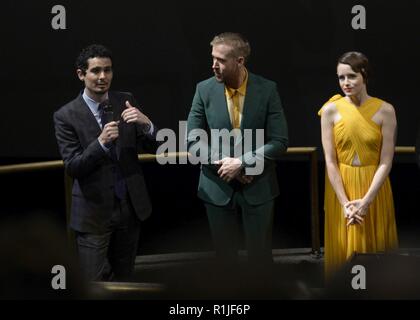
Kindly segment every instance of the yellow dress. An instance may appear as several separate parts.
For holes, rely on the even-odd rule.
[[[398,244],[393,197],[389,178],[387,177],[370,206],[362,224],[355,224],[347,226],[342,207],[333,189],[326,171],[325,180],[325,197],[324,204],[325,218],[324,251],[325,270],[327,279],[350,258],[354,252],[365,253],[382,252],[398,248]],[[338,165],[345,191],[349,200],[361,199],[367,193],[379,163],[382,143],[381,127],[371,119],[381,106],[384,101],[372,97],[368,99],[358,108],[339,95],[335,95],[329,102],[334,101],[341,118],[334,126],[334,134]],[[352,165],[354,157],[358,155],[361,166]],[[318,114],[322,114],[322,108]]]

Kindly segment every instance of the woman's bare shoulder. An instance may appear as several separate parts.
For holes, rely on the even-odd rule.
[[[393,105],[385,101],[383,101],[381,107],[381,111],[385,112],[383,113],[387,113],[394,114],[395,113],[395,109],[394,109]]]
[[[326,104],[322,107],[322,115],[328,117],[334,116],[335,115],[337,111],[337,107],[335,102],[330,102]]]

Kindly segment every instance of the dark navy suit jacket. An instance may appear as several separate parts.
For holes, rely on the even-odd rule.
[[[151,205],[142,170],[138,158],[139,149],[154,147],[155,134],[156,130],[150,135],[145,135],[141,127],[136,124],[128,124],[121,120],[119,126],[119,136],[115,143],[118,159],[117,163],[113,162],[109,156],[99,144],[98,137],[102,131],[94,116],[80,94],[77,98],[62,107],[54,113],[55,132],[59,150],[64,161],[65,170],[74,180],[72,192],[72,199],[70,227],[77,231],[95,233],[104,231],[110,221],[114,204],[114,172],[116,164],[120,166],[134,210],[139,219],[143,220],[151,215]],[[121,114],[125,107],[125,101],[129,100],[131,105],[138,106],[131,93],[115,92],[109,92],[109,100],[113,107],[114,113],[114,120],[119,120]]]

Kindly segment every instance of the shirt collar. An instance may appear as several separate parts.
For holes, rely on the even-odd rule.
[[[231,99],[233,95],[234,95],[236,91],[243,96],[247,95],[246,94],[247,83],[248,77],[248,72],[246,68],[244,68],[245,72],[245,78],[242,84],[238,89],[234,89],[229,87],[225,85],[225,91],[226,93]]]
[[[98,108],[100,103],[89,97],[86,92],[86,88],[85,88],[82,95],[83,98],[91,110],[95,112],[98,112]],[[104,100],[108,99],[108,91],[105,95],[105,99]]]

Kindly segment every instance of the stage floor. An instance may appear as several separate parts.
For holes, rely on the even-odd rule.
[[[226,299],[235,300],[250,299],[255,300],[310,299],[353,298],[352,292],[347,296],[335,295],[337,288],[333,287],[333,291],[329,291],[324,281],[323,262],[322,255],[313,255],[310,248],[296,248],[294,249],[273,249],[273,265],[267,268],[257,268],[246,263],[246,252],[239,251],[239,264],[221,266],[216,263],[214,252],[192,252],[148,255],[138,256],[136,260],[135,273],[131,283],[95,283],[97,290],[100,286],[109,294],[100,298],[119,299],[162,299],[211,300]],[[406,269],[409,273],[418,266],[420,258],[420,248],[399,249],[395,256],[405,262],[409,261],[410,269]],[[348,283],[350,288],[351,278],[355,276],[348,270],[349,275],[342,278],[344,282],[338,282],[339,285]],[[355,292],[354,298],[360,298],[360,292]],[[381,255],[377,255],[376,260],[380,262]],[[372,279],[367,268],[368,280]],[[403,282],[407,272],[401,276]],[[399,285],[397,280],[392,286]],[[369,298],[367,291],[363,293]],[[386,261],[383,266],[388,266]],[[414,283],[411,279],[409,283]]]

